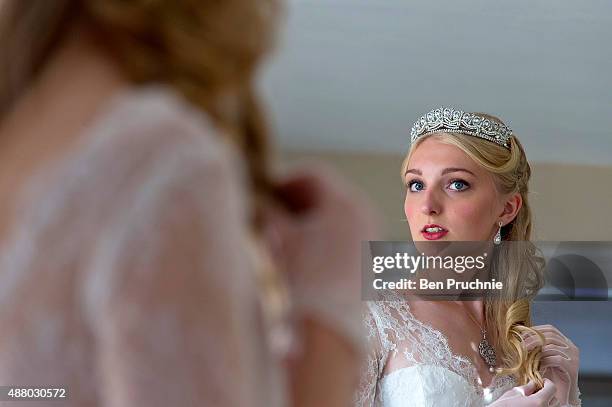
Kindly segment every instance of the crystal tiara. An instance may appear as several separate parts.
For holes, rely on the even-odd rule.
[[[448,108],[442,107],[430,111],[415,122],[411,130],[411,143],[414,143],[420,137],[437,132],[446,132],[466,134],[488,140],[504,147],[510,150],[510,138],[512,135],[512,130],[508,127],[498,122],[476,114],[464,112],[453,108]]]

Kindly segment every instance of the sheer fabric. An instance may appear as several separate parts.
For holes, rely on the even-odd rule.
[[[386,407],[415,406],[481,406],[489,404],[517,384],[515,377],[496,375],[488,388],[483,388],[479,382],[477,370],[467,358],[453,353],[450,348],[446,337],[439,331],[414,317],[407,302],[400,299],[397,295],[392,294],[383,301],[371,301],[366,303],[365,317],[364,321],[368,339],[368,354],[367,361],[356,398],[356,406],[382,406]],[[393,366],[392,370],[386,367]]]
[[[14,228],[0,249],[0,384],[18,386],[67,386],[69,399],[58,405],[82,406],[285,406],[284,384],[276,353],[269,344],[247,242],[247,200],[240,163],[234,150],[223,142],[204,116],[164,87],[132,88],[109,103],[83,135],[79,146],[29,181]]]

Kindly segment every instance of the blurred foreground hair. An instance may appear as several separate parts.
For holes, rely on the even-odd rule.
[[[33,82],[65,38],[77,24],[93,34],[93,38],[118,64],[128,78],[136,84],[163,83],[174,88],[193,104],[206,112],[220,129],[242,150],[247,161],[252,190],[256,196],[265,195],[269,184],[267,172],[269,150],[266,124],[254,91],[254,79],[257,67],[263,56],[273,47],[280,7],[279,0],[45,0],[39,1],[3,0],[0,4],[0,121]]]

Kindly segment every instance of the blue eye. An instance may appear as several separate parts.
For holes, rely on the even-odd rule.
[[[457,191],[461,191],[465,190],[469,188],[469,184],[467,182],[460,180],[455,180],[451,182],[450,185],[451,190]]]
[[[413,192],[417,192],[423,189],[423,184],[419,181],[410,181],[408,185],[409,189]]]

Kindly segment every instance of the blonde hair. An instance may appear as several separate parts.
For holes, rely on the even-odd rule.
[[[0,118],[7,113],[16,100],[32,82],[61,43],[75,22],[81,23],[91,31],[99,44],[116,60],[128,78],[136,84],[156,82],[169,84],[195,105],[204,110],[223,131],[243,152],[247,163],[253,191],[256,196],[266,195],[270,183],[268,175],[269,148],[266,125],[254,87],[255,70],[262,57],[273,45],[280,8],[279,0],[252,1],[248,0],[201,1],[193,0],[71,0],[35,1],[5,0],[0,3]],[[228,102],[227,94],[230,92],[238,97]]]
[[[541,356],[541,347],[537,347],[530,352],[526,352],[522,345],[521,333],[531,332],[539,336],[543,343],[544,337],[531,327],[531,301],[543,285],[545,261],[541,253],[531,241],[532,225],[532,215],[528,199],[528,184],[531,174],[531,169],[522,146],[517,138],[512,136],[510,142],[510,150],[489,141],[463,134],[438,132],[419,138],[411,147],[402,165],[401,176],[404,177],[410,157],[420,143],[428,137],[435,137],[442,142],[458,147],[477,163],[489,171],[493,175],[496,187],[503,194],[520,193],[523,203],[514,220],[501,228],[502,240],[513,241],[512,245],[501,245],[496,251],[491,265],[496,281],[502,281],[507,292],[504,298],[485,298],[485,313],[487,328],[493,335],[493,341],[499,345],[502,355],[502,367],[497,373],[515,375],[521,385],[533,380],[539,388],[543,386],[543,378],[538,369]],[[477,114],[504,124],[499,118],[487,114]]]

